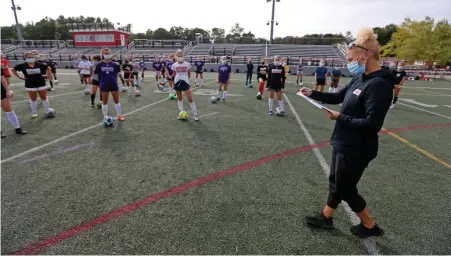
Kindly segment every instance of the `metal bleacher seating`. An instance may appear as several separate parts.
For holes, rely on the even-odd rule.
[[[268,55],[274,56],[275,55],[290,56],[303,57],[334,58],[341,58],[341,56],[339,55],[335,45],[268,45]]]
[[[199,55],[204,56],[210,55],[209,52],[213,46],[213,44],[200,44],[193,46],[189,52],[188,52],[187,56],[195,56]]]

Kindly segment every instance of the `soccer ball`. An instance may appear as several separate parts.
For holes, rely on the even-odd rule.
[[[280,116],[282,112],[282,111],[280,107],[277,107],[276,110],[276,115]]]
[[[10,92],[10,96],[13,97],[14,93],[11,89],[9,92]]]
[[[101,109],[99,108],[101,108],[103,103],[100,101],[96,103],[97,108]]]
[[[251,84],[249,84],[249,88],[253,88],[253,85]]]
[[[170,93],[168,97],[170,100],[175,100],[176,98],[176,94],[174,93]]]
[[[137,97],[141,95],[140,91],[138,90],[135,91],[135,96],[137,96]]]
[[[214,104],[217,103],[217,98],[214,96],[213,96],[209,99],[212,101],[210,102]]]
[[[55,110],[51,108],[47,108],[49,109],[46,109],[45,113],[46,117],[51,118],[53,118],[55,115]]]
[[[123,92],[127,92],[128,88],[127,90],[127,87],[123,86],[122,88],[121,86],[121,91]]]
[[[110,116],[108,116],[104,118],[104,126],[106,127],[110,127],[114,125],[114,118]]]
[[[90,95],[91,93],[92,92],[88,89],[85,89],[84,92],[85,95]]]
[[[262,95],[260,94],[259,94],[255,97],[259,100],[263,99],[262,98]]]
[[[184,120],[188,119],[188,113],[185,111],[181,111],[178,116],[179,121],[180,120]]]

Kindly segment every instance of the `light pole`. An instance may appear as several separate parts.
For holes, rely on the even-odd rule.
[[[21,10],[21,7],[15,5],[14,0],[11,0],[12,4],[12,5],[11,9],[13,10],[16,24],[16,28],[17,36],[20,42],[22,42],[24,39],[21,33],[21,30],[20,25],[18,21],[17,14],[16,10]]]
[[[274,24],[275,22],[277,26],[279,24],[274,20],[275,14],[275,6],[276,2],[280,2],[280,0],[271,0],[267,0],[267,2],[271,2],[272,1],[272,10],[271,21],[267,23],[268,26],[270,22],[271,27],[270,38],[270,44],[274,43],[273,42],[274,26]]]

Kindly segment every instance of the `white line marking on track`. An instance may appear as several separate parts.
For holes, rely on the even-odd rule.
[[[297,122],[304,134],[310,145],[316,144],[310,133],[302,121],[300,117],[296,111],[288,97],[284,93],[284,98],[291,110]],[[375,255],[380,254],[374,237],[369,238],[361,240],[365,248],[369,254]],[[317,147],[313,149],[314,154],[318,160],[318,161],[322,168],[325,175],[328,176],[329,174],[329,166],[327,162],[321,152]],[[360,220],[354,212],[350,208],[344,201],[341,205],[342,205],[347,213],[353,224],[359,224]]]
[[[1,164],[8,162],[9,162],[20,157],[24,156],[42,149],[54,144],[72,137],[76,135],[84,133],[90,130],[99,126],[103,125],[103,122],[101,122],[78,131],[61,137],[52,141],[30,149],[23,152],[7,158],[1,160]],[[136,109],[123,115],[123,116],[127,116],[140,111],[147,108],[168,100],[168,98],[167,98],[160,100]],[[211,81],[207,83],[205,84],[208,84],[213,82],[215,81]],[[194,91],[197,88],[193,88]]]
[[[417,107],[413,106],[400,102],[396,103],[399,104],[412,108],[428,113],[438,116],[446,118],[450,120],[451,120],[451,117],[444,115],[434,112],[427,110]]]

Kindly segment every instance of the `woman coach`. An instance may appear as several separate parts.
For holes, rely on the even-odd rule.
[[[306,220],[309,225],[329,229],[333,228],[332,214],[343,199],[357,215],[360,219],[361,223],[350,228],[352,233],[361,238],[373,236],[382,236],[385,232],[375,224],[368,211],[365,200],[358,192],[357,185],[366,167],[376,157],[378,149],[378,133],[381,129],[387,112],[390,106],[393,97],[394,79],[390,72],[379,66],[380,48],[373,31],[371,28],[365,28],[358,32],[356,41],[349,45],[347,55],[348,63],[347,67],[354,77],[346,87],[335,93],[326,93],[315,91],[305,87],[300,90],[302,94],[328,104],[342,104],[340,112],[332,111],[328,112],[329,118],[336,121],[330,142],[333,147],[329,179],[329,192],[326,205],[321,212],[313,216],[307,216]]]

